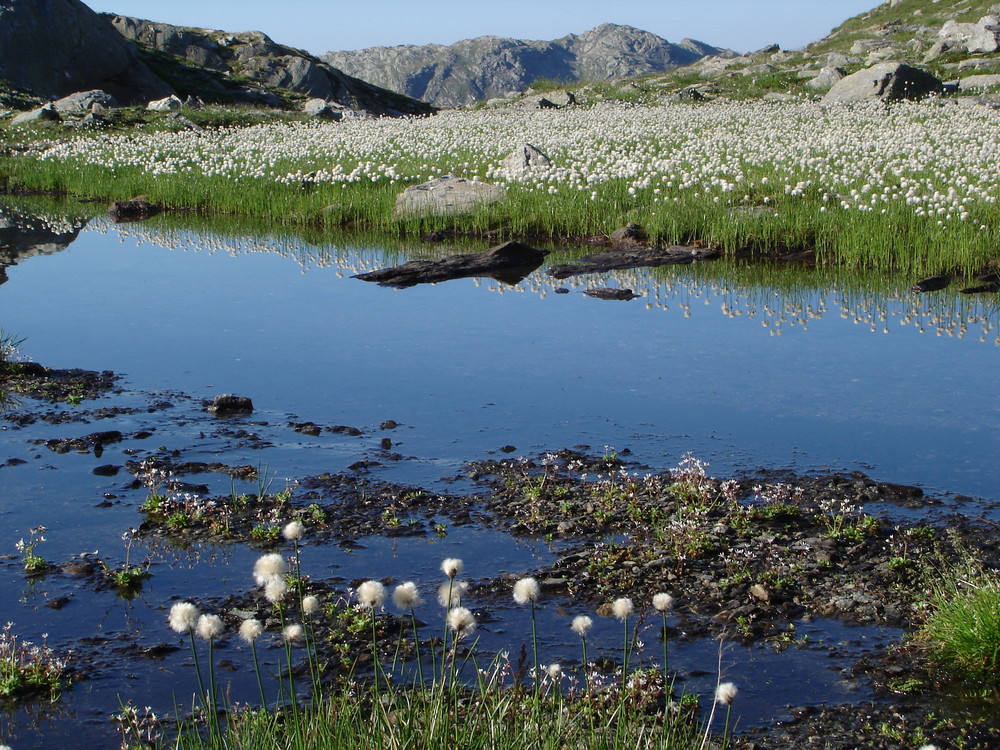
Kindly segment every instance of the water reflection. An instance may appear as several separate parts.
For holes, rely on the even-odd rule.
[[[8,280],[6,269],[19,261],[29,257],[52,254],[67,248],[78,236],[82,228],[88,223],[88,219],[76,216],[70,216],[63,213],[39,213],[22,211],[10,206],[0,205],[0,285]]]
[[[1000,309],[996,295],[962,295],[958,291],[966,285],[957,280],[946,290],[922,295],[910,291],[914,279],[847,268],[811,268],[794,264],[754,263],[726,260],[689,266],[626,269],[563,280],[553,279],[543,272],[552,265],[592,253],[594,248],[572,248],[551,254],[539,271],[522,280],[503,278],[499,284],[480,277],[475,283],[498,294],[531,293],[543,298],[559,290],[579,291],[608,286],[633,290],[648,310],[678,310],[686,317],[716,311],[727,317],[756,319],[769,336],[780,336],[789,329],[809,330],[811,324],[831,314],[869,329],[873,333],[887,335],[896,327],[911,327],[918,332],[957,338],[974,337],[1000,347]],[[331,243],[314,236],[315,244],[304,243],[299,235],[233,235],[202,228],[196,233],[161,220],[116,227],[122,236],[179,250],[229,254],[272,253],[295,259],[305,271],[314,268],[340,268],[339,277],[370,273],[403,258],[433,259],[484,249],[487,243],[473,242],[445,246],[395,240],[383,236],[346,239],[347,244]],[[93,226],[99,231],[109,231],[112,223],[101,220]]]

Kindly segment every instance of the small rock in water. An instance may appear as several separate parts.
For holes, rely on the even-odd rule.
[[[912,287],[912,291],[918,293],[941,290],[947,287],[951,281],[951,277],[946,275],[939,275],[925,278],[915,283]]]
[[[236,413],[248,413],[253,411],[253,405],[252,400],[248,397],[236,396],[232,394],[219,394],[215,398],[208,410],[218,415],[222,415]]]

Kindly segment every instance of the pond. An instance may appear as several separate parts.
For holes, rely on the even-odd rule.
[[[122,390],[92,402],[46,406],[71,420],[13,421],[24,402],[0,417],[0,600],[22,638],[73,650],[97,666],[93,678],[75,686],[56,704],[0,712],[0,745],[54,747],[71,736],[91,747],[117,747],[109,717],[125,699],[166,711],[190,698],[193,675],[182,650],[154,660],[137,652],[176,640],[165,624],[170,602],[247,591],[256,550],[234,546],[137,544],[130,554],[151,558],[153,576],[131,602],[62,577],[25,578],[14,545],[40,524],[48,530],[38,553],[55,562],[98,551],[103,559],[124,559],[123,533],[141,521],[137,508],[145,496],[127,471],[103,477],[92,470],[174,450],[186,460],[254,466],[278,487],[318,474],[344,472],[362,460],[372,481],[398,482],[440,493],[475,490],[462,476],[466,463],[488,457],[541,455],[562,448],[625,452],[636,465],[663,472],[692,452],[719,478],[770,468],[804,472],[859,470],[880,481],[915,484],[949,508],[997,519],[995,458],[1000,447],[1000,406],[995,397],[1000,315],[995,296],[960,295],[952,289],[918,296],[909,290],[914,279],[792,267],[747,266],[730,261],[614,272],[555,282],[544,267],[586,253],[584,248],[556,249],[543,267],[515,285],[475,278],[394,290],[352,278],[355,274],[415,258],[486,249],[486,244],[408,245],[370,237],[321,238],[226,226],[225,222],[161,216],[140,224],[116,224],[85,206],[21,200],[0,208],[0,328],[25,339],[20,351],[48,367],[112,370]],[[559,545],[443,519],[441,535],[408,538],[366,537],[350,548],[306,544],[302,561],[311,574],[343,589],[358,578],[390,576],[432,585],[442,557],[462,557],[473,580],[527,572],[558,557]],[[846,643],[835,662],[800,646],[779,652],[735,646],[726,651],[725,677],[742,683],[750,699],[739,706],[743,726],[779,718],[790,698],[773,687],[792,672],[813,687],[799,702],[851,701],[867,694],[863,682],[847,684],[839,674],[856,654],[899,633],[815,621],[813,643]],[[693,639],[676,652],[695,690],[712,690],[718,643]],[[223,429],[202,403],[223,392],[252,397],[255,412],[237,428]],[[101,454],[50,451],[44,442],[113,429],[127,436]],[[545,609],[545,658],[575,659],[565,614]],[[524,614],[494,610],[488,629],[493,649],[524,629]],[[234,698],[253,699],[245,654],[227,654],[234,666]],[[631,288],[639,297],[630,301],[605,301],[581,294],[593,287]],[[193,478],[218,493],[255,488],[214,473]],[[307,422],[355,427],[352,432],[304,434],[292,426]],[[620,632],[610,625],[595,630],[595,648],[613,649]],[[119,407],[115,417],[98,419],[101,407]]]

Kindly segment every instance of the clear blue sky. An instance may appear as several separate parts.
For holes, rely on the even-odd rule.
[[[675,42],[687,37],[745,53],[774,42],[793,50],[821,37],[845,19],[879,5],[879,0],[578,0],[434,0],[425,3],[418,0],[166,0],[82,0],[93,9],[173,24],[236,31],[261,30],[277,42],[319,54],[329,51],[402,44],[451,43],[463,39],[489,34],[521,39],[546,40],[584,31],[605,22],[632,25]]]

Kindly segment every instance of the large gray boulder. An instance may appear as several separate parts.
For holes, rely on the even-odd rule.
[[[889,102],[903,99],[916,100],[943,92],[944,86],[940,80],[926,71],[898,62],[888,62],[878,64],[843,78],[832,87],[823,98],[823,103],[856,103],[866,101],[878,101]]]
[[[172,92],[172,88],[142,63],[131,47],[109,23],[78,0],[0,0],[0,77],[12,86],[45,98],[58,98],[87,89],[102,89],[123,102],[131,103],[164,96]]]
[[[940,30],[938,36],[940,41],[949,48],[961,48],[970,53],[991,53],[1000,51],[1000,15],[988,15],[983,17],[977,23],[959,23],[953,20],[947,21]]]
[[[845,77],[845,71],[838,67],[826,66],[819,71],[818,75],[809,80],[806,85],[811,89],[819,91],[827,90],[831,88]]]
[[[513,150],[501,163],[500,168],[512,174],[519,174],[529,171],[533,168],[543,168],[551,166],[550,158],[536,147],[528,143],[524,143]]]
[[[105,108],[118,106],[117,100],[105,91],[98,89],[88,91],[81,91],[52,102],[52,107],[59,113],[81,113],[89,111],[95,104]]]
[[[450,176],[446,176],[418,185],[409,187],[398,196],[394,208],[394,214],[396,218],[433,215],[438,216],[469,213],[483,206],[497,202],[506,197],[506,189],[501,186]]]

